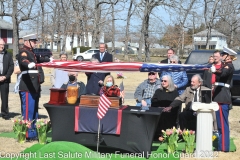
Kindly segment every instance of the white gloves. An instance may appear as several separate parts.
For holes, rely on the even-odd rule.
[[[30,69],[35,67],[36,66],[34,62],[32,62],[28,64],[28,68]]]
[[[217,67],[213,66],[210,68],[212,73],[215,73],[216,72],[216,68]]]
[[[50,62],[53,62],[54,58],[53,60],[53,57],[48,58],[50,59]]]

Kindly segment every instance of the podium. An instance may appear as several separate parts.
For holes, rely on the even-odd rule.
[[[218,103],[214,102],[209,103],[193,102],[192,107],[193,110],[197,112],[197,124],[196,143],[196,149],[195,154],[196,158],[213,158],[212,142],[213,130],[213,116],[212,114],[213,112],[218,110],[219,108]]]

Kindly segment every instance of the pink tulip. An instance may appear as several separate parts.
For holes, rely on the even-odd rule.
[[[181,135],[182,134],[182,130],[179,130],[179,134]]]
[[[165,139],[163,137],[159,137],[159,141],[163,141]]]

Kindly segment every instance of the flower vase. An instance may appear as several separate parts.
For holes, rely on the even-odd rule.
[[[175,143],[167,143],[167,152],[170,153],[174,153],[176,149],[176,147]]]
[[[190,144],[186,143],[185,145],[185,149],[186,153],[193,153],[194,152],[194,148],[195,148],[194,144]]]
[[[38,136],[39,144],[46,144],[47,139],[47,135],[46,132],[38,132]]]
[[[17,141],[20,143],[24,143],[26,139],[26,132],[19,132],[17,136]]]

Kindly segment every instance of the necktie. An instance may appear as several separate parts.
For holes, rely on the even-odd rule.
[[[197,94],[198,90],[196,90],[194,96],[194,102],[197,102]]]
[[[100,58],[102,62],[103,57],[103,53],[100,53]]]

